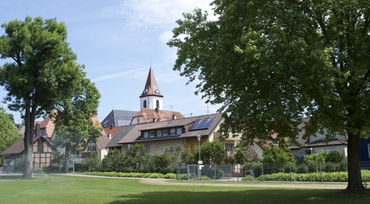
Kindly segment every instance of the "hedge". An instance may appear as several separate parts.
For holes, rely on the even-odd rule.
[[[263,181],[303,181],[310,182],[314,181],[331,182],[347,182],[348,178],[348,176],[347,172],[323,172],[321,173],[318,172],[314,173],[277,173],[262,175],[256,178],[256,180]],[[368,170],[362,170],[361,174],[363,182],[370,182],[370,171]],[[251,180],[250,176],[249,178],[244,178],[244,180]]]
[[[154,178],[171,179],[176,179],[176,174],[174,173],[169,173],[165,174],[159,173],[145,173],[127,172],[98,172],[94,171],[96,172],[85,172],[82,174],[99,176],[116,177],[120,177],[139,178]]]

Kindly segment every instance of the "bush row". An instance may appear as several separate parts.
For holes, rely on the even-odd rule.
[[[326,172],[304,173],[285,173],[281,172],[279,173],[275,173],[271,174],[261,175],[259,177],[255,178],[252,176],[248,175],[243,178],[243,180],[248,181],[254,180],[263,181],[305,181],[310,182],[314,181],[331,182],[347,182],[348,178],[347,172],[329,172],[331,173]],[[370,182],[370,171],[368,170],[364,170],[361,172],[362,178],[363,182]]]
[[[128,172],[99,172],[96,171],[92,172],[85,172],[82,174],[98,176],[117,177],[139,178],[153,178],[170,179],[176,179],[176,174],[172,173],[163,174],[159,173],[146,173]]]

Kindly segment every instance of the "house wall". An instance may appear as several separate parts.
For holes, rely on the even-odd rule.
[[[335,146],[331,146],[315,147],[313,148],[312,153],[320,153],[322,151],[326,151],[324,152],[328,153],[335,150],[342,154],[346,157],[347,157],[347,149],[346,145],[339,145]]]
[[[324,151],[327,153],[328,153],[335,150],[342,154],[347,158],[347,149],[346,145],[334,145],[332,146],[322,146],[309,148],[305,148],[299,149],[291,150],[292,155],[296,156],[294,157],[302,158],[307,154],[316,154],[321,152]]]
[[[53,151],[50,145],[40,139],[33,144],[33,163],[34,169],[41,169],[50,165],[50,163],[53,157],[52,154]]]
[[[108,154],[108,150],[106,149],[102,149],[96,153],[98,154],[97,157],[98,155],[98,160],[99,158],[101,162],[107,155]]]
[[[186,140],[184,139],[179,139],[177,140],[165,140],[159,141],[147,142],[143,143],[147,150],[149,154],[154,155],[158,153],[162,153],[163,152],[167,149],[171,149],[171,147],[174,151],[175,149],[178,146],[182,148],[186,147]]]

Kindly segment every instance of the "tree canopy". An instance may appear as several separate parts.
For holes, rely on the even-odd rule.
[[[71,98],[79,88],[85,78],[85,73],[82,66],[76,63],[76,56],[67,42],[67,30],[65,24],[57,22],[56,19],[44,19],[40,17],[32,18],[27,16],[24,21],[16,20],[11,21],[2,25],[5,30],[5,34],[0,37],[0,52],[1,58],[6,59],[5,63],[0,67],[0,85],[4,87],[7,92],[5,100],[8,104],[9,109],[20,112],[25,121],[25,151],[25,166],[24,177],[28,178],[33,177],[32,166],[32,138],[35,118],[42,116],[50,112],[66,98]]]
[[[11,145],[19,139],[19,137],[16,125],[15,125],[13,120],[12,120],[10,115],[5,112],[4,108],[0,107],[0,153],[2,152]]]
[[[97,89],[89,79],[85,79],[81,81],[81,86],[76,91],[74,95],[70,98],[64,98],[61,103],[57,105],[57,111],[50,116],[55,119],[56,127],[55,136],[53,141],[55,145],[61,146],[65,146],[65,172],[68,172],[68,163],[70,150],[74,151],[79,150],[84,150],[90,142],[96,143],[98,137],[102,135],[102,129],[97,119],[97,111],[100,95]]]
[[[348,136],[348,157],[349,177],[347,190],[363,190],[359,161],[359,137],[369,134],[370,126],[370,59],[370,2],[365,0],[301,1],[234,0],[230,1],[216,0],[212,2],[217,20],[208,20],[207,13],[197,9],[192,13],[185,13],[184,18],[177,21],[178,26],[173,30],[173,38],[168,42],[168,46],[177,48],[177,58],[174,68],[183,76],[189,78],[189,82],[197,82],[197,92],[210,103],[222,105],[219,111],[223,112],[225,117],[225,127],[235,132],[242,132],[245,140],[251,141],[256,137],[268,139],[272,134],[278,133],[280,137],[290,137],[293,141],[299,130],[298,125],[302,122],[302,118],[309,117],[309,122],[304,126],[307,136],[323,129],[329,133],[339,133]]]

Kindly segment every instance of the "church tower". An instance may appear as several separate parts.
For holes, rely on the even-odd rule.
[[[140,109],[144,109],[145,108],[150,109],[154,109],[158,111],[163,109],[163,96],[160,92],[154,75],[152,68],[150,67],[145,86],[143,91],[141,95],[140,96]]]

